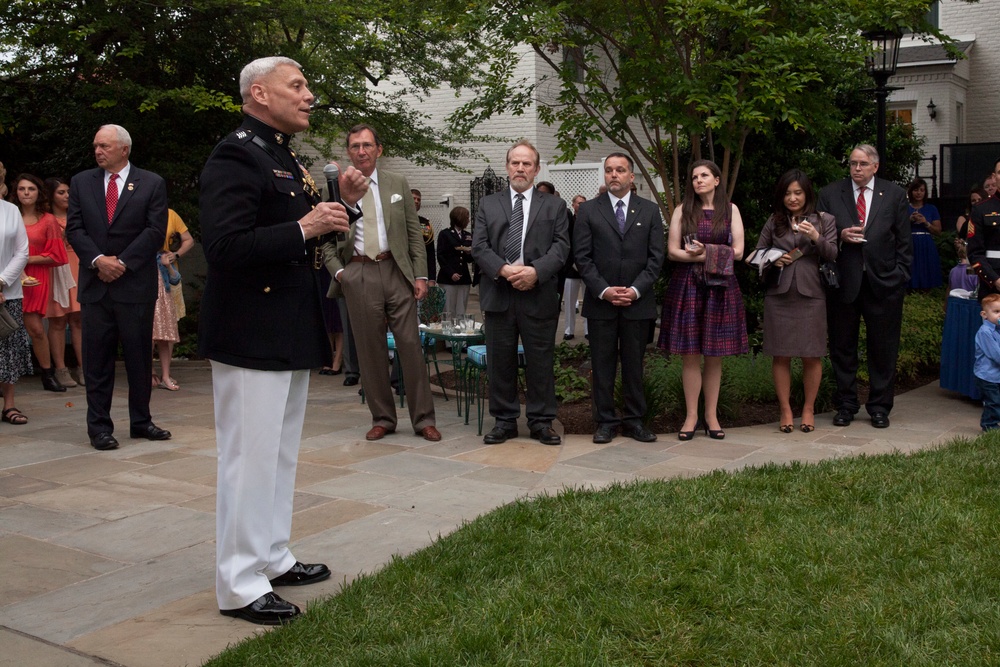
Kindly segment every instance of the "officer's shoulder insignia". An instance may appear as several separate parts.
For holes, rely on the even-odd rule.
[[[294,176],[292,172],[275,169],[274,168],[273,172],[276,178],[288,179],[289,180],[294,180]]]
[[[248,128],[241,128],[236,131],[232,135],[236,140],[241,142],[245,142],[253,138],[253,131]]]

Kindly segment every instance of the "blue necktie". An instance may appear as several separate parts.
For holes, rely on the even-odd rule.
[[[618,200],[616,207],[615,215],[618,223],[619,231],[621,235],[624,235],[625,229],[625,220],[624,205],[622,200]]]

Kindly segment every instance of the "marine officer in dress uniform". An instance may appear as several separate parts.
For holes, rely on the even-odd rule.
[[[1000,292],[1000,200],[999,191],[982,201],[973,208],[968,229],[967,244],[968,259],[973,269],[980,278],[979,301],[988,293]],[[994,165],[994,174],[1000,176],[1000,158]]]
[[[299,65],[289,58],[271,57],[252,61],[239,76],[245,117],[242,126],[216,146],[201,175],[201,221],[208,272],[201,310],[199,338],[200,354],[211,360],[218,456],[217,511],[217,598],[221,614],[273,626],[294,619],[301,610],[272,592],[274,586],[311,584],[330,577],[327,565],[299,563],[289,549],[295,473],[311,369],[329,364],[330,348],[323,325],[317,248],[326,234],[349,231],[350,215],[341,204],[321,202],[314,182],[289,147],[292,133],[307,130],[313,99]],[[350,166],[339,179],[343,201],[352,209],[368,188],[362,175]]]

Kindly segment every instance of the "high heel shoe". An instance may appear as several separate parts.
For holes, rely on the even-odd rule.
[[[708,428],[707,422],[703,422],[704,426],[705,433],[712,439],[717,440],[723,440],[725,437],[725,431],[722,429],[716,430],[712,430]]]
[[[779,426],[779,431],[787,434],[792,432],[794,424],[784,424]]]
[[[689,431],[678,431],[677,436],[679,441],[688,441],[692,440],[695,434],[700,428],[701,424],[700,418],[696,423],[694,429]]]
[[[44,390],[55,392],[65,392],[67,391],[66,387],[62,386],[55,377],[54,369],[49,368],[47,369],[41,369],[41,382]]]

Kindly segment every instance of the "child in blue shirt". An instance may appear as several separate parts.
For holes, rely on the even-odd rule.
[[[983,431],[997,429],[1000,425],[1000,325],[1000,294],[993,293],[984,297],[981,303],[983,322],[975,337],[975,352],[974,373],[983,403],[983,411],[981,419],[981,427]]]

